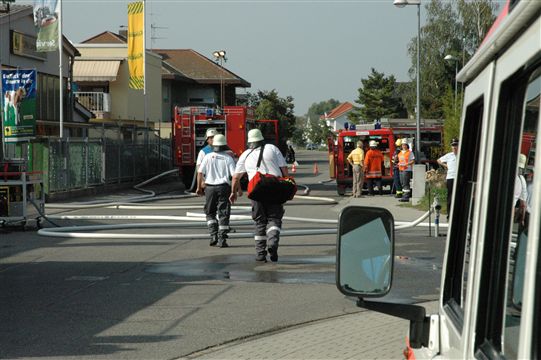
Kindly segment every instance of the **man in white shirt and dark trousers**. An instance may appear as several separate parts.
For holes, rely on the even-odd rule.
[[[452,194],[454,182],[457,172],[457,159],[456,157],[458,149],[459,139],[453,138],[451,142],[452,152],[450,152],[441,157],[437,160],[438,164],[447,169],[446,181],[447,189],[447,219],[449,219],[450,213],[450,209],[452,198]]]
[[[250,181],[254,177],[257,171],[257,164],[261,149],[264,148],[261,165],[259,171],[265,174],[271,174],[277,176],[288,176],[287,164],[279,149],[274,145],[264,143],[264,139],[259,129],[251,129],[248,134],[248,145],[251,148],[242,153],[236,166],[232,182],[232,188],[230,198],[231,203],[235,202],[237,198],[237,190],[240,186],[239,181],[246,172]],[[284,210],[283,204],[278,204],[251,200],[252,206],[252,217],[255,223],[255,237],[256,261],[267,262],[266,254],[268,253],[271,261],[274,262],[278,261],[278,248]]]
[[[213,140],[214,136],[218,134],[217,130],[213,128],[209,128],[206,132],[206,139],[207,145],[200,150],[197,157],[196,162],[196,166],[198,167],[200,166],[205,155],[211,153],[213,150]]]
[[[213,142],[213,152],[206,154],[203,159],[198,169],[197,186],[196,192],[200,197],[205,193],[206,200],[204,208],[206,216],[207,224],[211,238],[210,242],[210,246],[218,246],[222,248],[228,247],[227,240],[227,235],[230,229],[229,225],[231,205],[229,201],[229,197],[231,193],[231,181],[235,168],[235,161],[229,154],[225,136],[220,134],[215,134]],[[218,220],[215,219],[218,213]]]

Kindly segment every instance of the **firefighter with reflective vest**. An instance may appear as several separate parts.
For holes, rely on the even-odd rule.
[[[413,165],[415,161],[415,157],[413,151],[411,151],[407,142],[407,139],[402,139],[402,144],[401,142],[402,149],[398,155],[398,165],[400,173],[400,178],[402,186],[403,192],[403,197],[398,201],[404,202],[408,202],[411,195],[410,184],[411,179],[413,171]]]
[[[400,172],[398,164],[398,155],[401,151],[402,139],[397,139],[395,143],[396,147],[395,153],[392,158],[393,168],[393,188],[391,192],[396,194],[395,197],[397,198],[401,198],[403,193],[402,188],[400,177]]]
[[[364,164],[365,177],[367,180],[368,191],[370,196],[374,196],[374,182],[377,184],[380,196],[383,194],[382,187],[382,167],[384,159],[381,151],[377,149],[378,143],[372,139],[369,143],[369,149],[365,155]]]

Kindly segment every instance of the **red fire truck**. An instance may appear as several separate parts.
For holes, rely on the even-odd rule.
[[[339,195],[343,196],[347,188],[352,186],[352,168],[347,161],[347,157],[356,147],[357,141],[363,141],[365,153],[368,149],[369,141],[374,140],[378,143],[378,149],[383,152],[384,160],[384,164],[382,182],[385,187],[387,185],[392,186],[393,180],[393,173],[391,161],[392,155],[395,151],[395,138],[392,130],[387,128],[382,129],[358,130],[348,130],[339,132],[336,138],[329,138],[328,142],[330,171],[330,177],[336,179],[337,185],[337,191]]]
[[[443,125],[433,125],[431,126],[424,126],[420,128],[421,139],[420,140],[420,148],[421,154],[420,163],[428,163],[433,168],[438,168],[437,159],[445,153],[445,148],[443,145]],[[406,138],[413,139],[415,138],[416,128],[410,125],[411,126],[392,126],[391,128],[396,138]]]
[[[214,108],[204,107],[175,107],[174,111],[173,138],[175,155],[174,164],[180,168],[184,183],[188,187],[192,184],[198,152],[206,145],[206,129],[213,128],[225,135],[229,146],[237,157],[246,149],[247,132],[254,128],[261,128],[265,137],[269,142],[274,143],[278,140],[278,120],[255,120],[255,113],[253,108],[242,106],[225,106],[222,111],[218,111]]]

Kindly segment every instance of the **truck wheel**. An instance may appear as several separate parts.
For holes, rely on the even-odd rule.
[[[337,192],[339,196],[344,196],[345,194],[345,189],[346,191],[345,187],[341,186],[338,186],[337,188]]]

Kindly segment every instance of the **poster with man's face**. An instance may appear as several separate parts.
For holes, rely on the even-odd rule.
[[[2,129],[5,141],[8,142],[27,141],[35,136],[36,90],[36,70],[1,70],[2,86]]]

